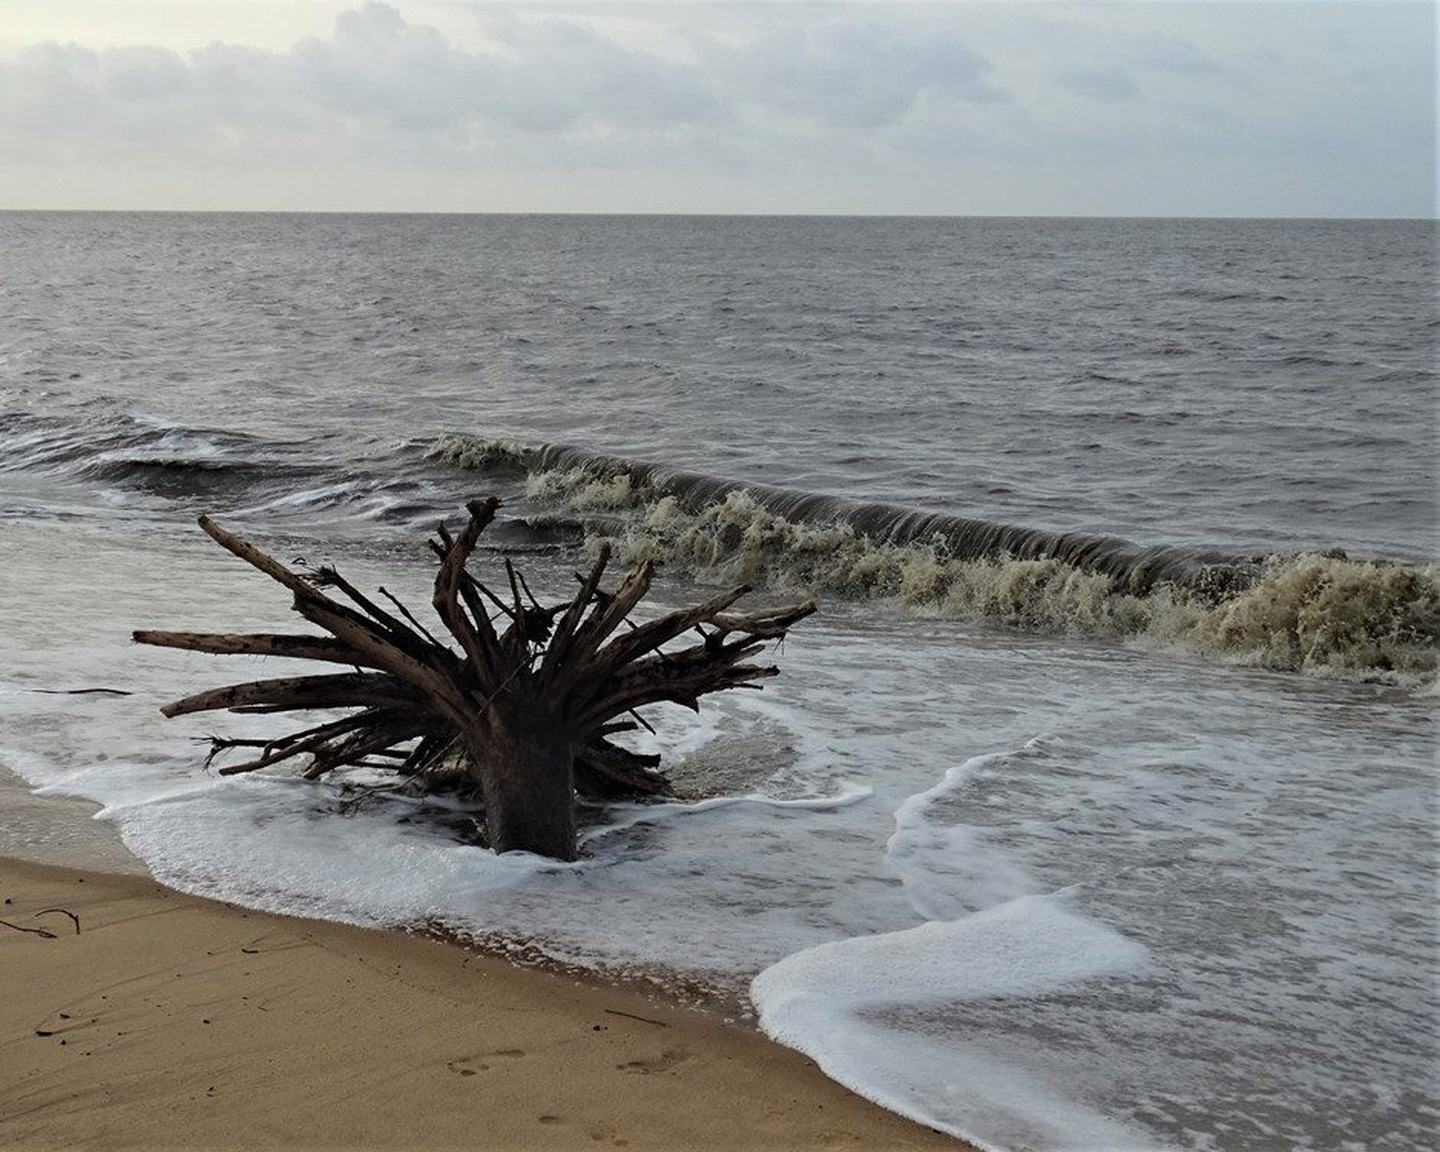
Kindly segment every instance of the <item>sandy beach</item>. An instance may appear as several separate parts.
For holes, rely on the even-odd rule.
[[[1152,1152],[1440,1152],[1440,436],[1440,353],[1435,54],[1440,4],[1062,0],[998,3],[564,2],[560,0],[0,1],[0,834],[0,1150],[488,1150]]]
[[[810,1062],[746,1029],[662,1005],[634,992],[582,984],[551,973],[522,970],[443,942],[281,917],[185,896],[144,877],[77,871],[0,858],[0,919],[26,928],[45,927],[53,938],[0,926],[0,1144],[8,1148],[593,1148],[942,1148],[962,1145],[891,1115],[828,1080]],[[67,916],[46,908],[64,908],[80,918],[79,934]]]

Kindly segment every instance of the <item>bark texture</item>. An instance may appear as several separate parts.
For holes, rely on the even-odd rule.
[[[742,585],[698,605],[637,624],[629,618],[649,590],[656,565],[643,561],[608,590],[603,586],[611,554],[605,546],[571,600],[542,606],[508,558],[503,593],[498,595],[469,572],[468,562],[500,504],[494,498],[467,504],[469,518],[457,534],[440,524],[430,545],[439,562],[431,602],[446,639],[437,638],[395,596],[379,588],[380,604],[329,567],[296,572],[203,515],[199,525],[216,543],[289,589],[295,612],[325,634],[249,634],[136,631],[139,643],[225,655],[280,656],[345,666],[352,671],[257,680],[204,691],[164,706],[166,717],[215,710],[254,713],[345,710],[347,715],[263,741],[213,738],[211,756],[247,747],[252,757],[219,768],[224,775],[254,771],[304,755],[310,779],[350,764],[384,768],[421,783],[452,773],[457,760],[484,802],[487,839],[495,851],[526,850],[568,861],[576,856],[576,794],[605,798],[671,794],[657,757],[639,755],[609,738],[645,724],[636,709],[665,701],[697,709],[702,695],[731,688],[756,688],[779,669],[749,661],[815,609],[813,601],[747,614],[730,610],[750,589]]]

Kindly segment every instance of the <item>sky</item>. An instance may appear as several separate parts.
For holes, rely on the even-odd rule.
[[[1160,0],[1132,3],[961,2],[941,3],[488,3],[463,0],[0,0],[0,208],[1377,217],[1435,215],[1436,6],[1424,1]]]

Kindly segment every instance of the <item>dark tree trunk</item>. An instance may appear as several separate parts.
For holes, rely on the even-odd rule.
[[[520,850],[567,861],[576,859],[576,834],[573,745],[553,715],[536,702],[489,709],[486,724],[469,726],[463,734],[467,752],[467,771],[479,786],[484,801],[486,830],[491,847],[497,852]]]
[[[467,561],[500,503],[494,499],[469,503],[470,520],[457,536],[440,524],[432,549],[440,559],[431,603],[454,643],[440,641],[383,587],[379,590],[398,616],[350,584],[331,567],[298,573],[202,515],[200,525],[218,544],[292,591],[295,611],[328,636],[137,631],[136,642],[214,654],[276,656],[352,666],[355,672],[259,680],[197,693],[162,708],[167,717],[214,710],[272,713],[321,709],[354,709],[350,715],[266,741],[212,738],[211,756],[238,747],[259,749],[258,757],[219,769],[225,775],[264,769],[301,754],[311,757],[303,775],[313,779],[350,764],[389,769],[420,783],[445,779],[457,748],[464,747],[467,774],[484,798],[487,838],[496,851],[524,850],[566,861],[576,858],[576,791],[599,798],[671,794],[656,757],[641,755],[611,742],[612,735],[646,725],[635,709],[665,701],[697,709],[701,695],[733,688],[756,688],[779,669],[745,662],[815,609],[812,602],[749,614],[728,611],[749,589],[741,586],[701,604],[637,624],[629,616],[648,592],[655,565],[643,562],[610,591],[601,587],[610,554],[606,546],[572,600],[544,608],[507,558],[508,599],[498,596],[467,571]],[[694,632],[699,642],[666,648]],[[336,589],[348,604],[324,594],[326,587]]]

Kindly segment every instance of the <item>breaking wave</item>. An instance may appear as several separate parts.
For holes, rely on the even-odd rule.
[[[1121,639],[1185,648],[1240,663],[1307,674],[1421,687],[1434,680],[1440,634],[1440,565],[1412,566],[1381,559],[1352,558],[1339,551],[1262,556],[1177,546],[1141,546],[1119,538],[1076,532],[1054,532],[734,481],[559,445],[534,445],[449,434],[430,446],[430,457],[461,467],[494,473],[524,471],[530,499],[580,515],[591,537],[611,537],[624,560],[652,558],[697,574],[855,598],[893,597],[924,613],[997,622],[1035,631]]]
[[[114,411],[109,404],[97,403],[50,415],[0,411],[0,472],[27,472],[96,488],[123,501],[128,493],[187,504],[221,505],[235,515],[273,520],[292,517],[311,523],[320,516],[409,524],[431,521],[452,502],[432,499],[424,477],[397,470],[382,450],[362,459],[337,457],[324,442],[272,440],[236,431],[179,425],[142,414]]]
[[[15,412],[0,413],[0,470],[41,472],[143,487],[183,488],[187,483],[206,490],[224,478],[274,474],[278,462],[263,457],[265,442],[239,432],[187,428],[128,413],[99,412],[80,419]]]

